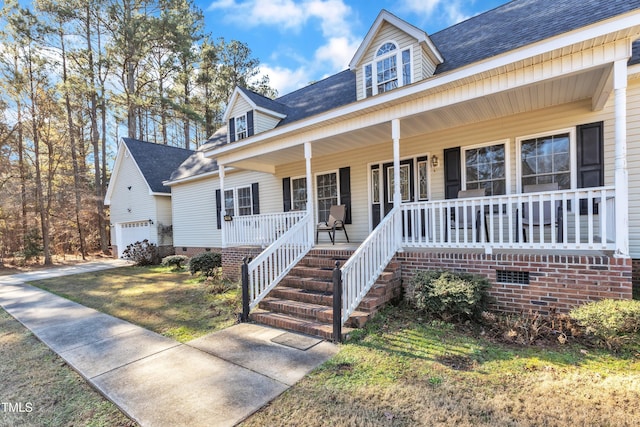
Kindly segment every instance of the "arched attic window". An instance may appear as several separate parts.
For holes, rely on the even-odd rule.
[[[377,49],[374,61],[364,65],[364,74],[365,96],[370,96],[388,91],[411,83],[411,48],[404,49],[400,53],[395,42],[385,42]]]

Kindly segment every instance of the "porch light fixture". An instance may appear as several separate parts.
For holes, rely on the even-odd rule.
[[[154,223],[152,219],[148,219],[149,224],[154,224]]]
[[[433,168],[437,168],[439,165],[439,160],[437,156],[433,155],[431,158],[431,164]]]

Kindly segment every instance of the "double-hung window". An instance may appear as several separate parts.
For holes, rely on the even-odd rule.
[[[526,137],[519,139],[520,155],[520,171],[522,188],[527,185],[557,183],[559,189],[568,189],[572,187],[571,154],[572,150],[573,130],[567,130],[531,137]]]
[[[238,215],[242,216],[245,215],[252,215],[252,204],[253,206],[252,199],[253,201],[252,195],[251,186],[246,187],[241,187],[237,189]]]
[[[323,222],[328,220],[330,209],[332,205],[337,205],[339,202],[338,180],[336,172],[332,172],[328,173],[322,174],[316,176],[317,188],[318,218],[318,222]]]
[[[502,195],[506,194],[506,174],[507,170],[506,159],[507,159],[506,150],[507,143],[500,143],[498,144],[486,145],[468,148],[464,150],[464,168],[466,189],[468,190],[485,188],[487,195]]]
[[[292,210],[306,210],[307,198],[306,182],[306,178],[302,177],[303,178],[295,178],[291,179],[291,193]]]
[[[366,97],[385,92],[406,85],[412,83],[411,48],[400,50],[394,42],[385,42],[377,51],[373,62],[364,65],[364,88]]]
[[[224,193],[224,200],[226,215],[235,216],[234,189],[229,189],[231,190],[225,190]]]
[[[247,120],[246,115],[242,115],[235,118],[235,124],[236,140],[240,140],[246,138],[247,136]]]

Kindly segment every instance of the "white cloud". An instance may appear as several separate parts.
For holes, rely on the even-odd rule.
[[[299,52],[274,52],[271,57],[273,62],[285,56],[300,66],[287,68],[265,64],[261,66],[261,74],[269,75],[271,85],[282,95],[306,85],[311,81],[318,80],[319,75],[331,74],[346,69],[361,40],[352,34],[353,16],[352,8],[342,0],[215,0],[208,9],[222,12],[226,21],[240,25],[253,27],[260,26],[276,27],[279,31],[301,31],[303,27],[313,22],[322,36],[320,46],[315,49],[311,58]]]
[[[268,75],[270,80],[270,86],[274,88],[278,91],[279,96],[284,95],[307,85],[313,80],[308,67],[300,67],[294,70],[287,68],[277,66],[273,67],[267,64],[263,64],[260,68],[260,74],[256,77],[260,78],[264,75]]]
[[[333,70],[337,71],[345,69],[348,65],[359,45],[361,41],[346,37],[337,37],[335,38],[330,38],[325,45],[318,48],[315,53],[315,60],[320,63],[330,63]]]
[[[399,7],[405,10],[422,15],[431,16],[435,9],[441,2],[441,0],[404,0],[400,2]]]

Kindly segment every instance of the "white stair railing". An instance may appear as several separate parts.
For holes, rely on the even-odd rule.
[[[223,223],[227,246],[258,245],[263,246],[267,246],[276,240],[306,215],[307,211],[292,211],[288,212],[241,216],[235,216],[229,221]]]
[[[314,241],[313,228],[311,227],[312,215],[305,213],[305,215],[254,259],[248,265],[249,308],[253,309],[288,273],[309,251],[313,247]]]
[[[399,248],[399,240],[397,235],[398,223],[401,219],[399,207],[394,207],[373,231],[341,268],[342,286],[342,325],[344,325],[377,280]]]

